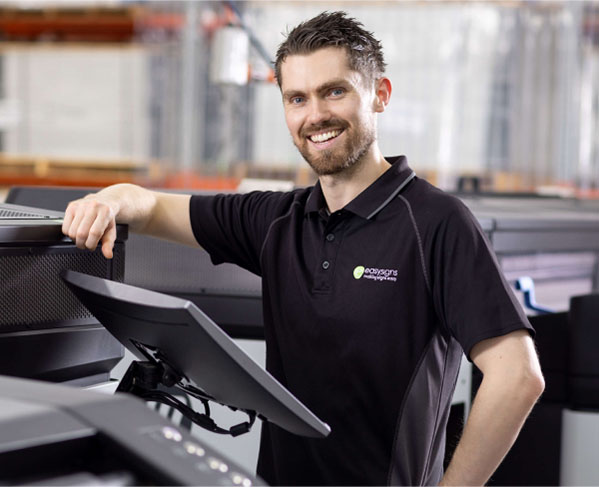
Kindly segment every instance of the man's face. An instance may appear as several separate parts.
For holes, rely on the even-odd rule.
[[[289,55],[281,66],[282,83],[281,87],[287,125],[292,136],[294,143],[304,158],[319,176],[338,174],[360,162],[369,150],[376,138],[376,121],[373,107],[375,95],[373,82],[366,82],[361,74],[349,69],[346,49],[334,47],[327,47],[306,55]]]

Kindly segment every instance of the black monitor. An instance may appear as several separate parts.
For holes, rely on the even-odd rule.
[[[114,260],[107,261],[98,250],[94,252],[80,250],[61,233],[63,213],[0,203],[0,374],[35,379],[84,385],[108,380],[110,371],[123,356],[123,348],[72,295],[60,278],[59,273],[67,267],[110,279],[122,280],[124,267],[124,243],[127,233],[126,227],[119,226]]]
[[[277,381],[242,350],[204,313],[190,301],[128,285],[72,271],[65,271],[62,277],[75,294],[106,328],[128,349],[141,360],[160,360],[179,373],[187,384],[200,389],[219,403],[247,411],[255,411],[262,417],[295,434],[314,437],[326,437],[331,430]]]

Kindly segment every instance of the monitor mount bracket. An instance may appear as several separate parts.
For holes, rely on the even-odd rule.
[[[133,361],[124,375],[117,388],[117,392],[124,392],[132,394],[149,402],[164,404],[175,410],[179,411],[187,421],[183,422],[190,429],[192,423],[215,433],[229,435],[235,437],[250,431],[255,421],[257,414],[254,410],[239,409],[229,405],[225,405],[235,411],[239,410],[248,415],[248,421],[226,428],[218,426],[212,418],[210,412],[209,401],[217,402],[213,397],[190,384],[188,379],[173,366],[162,352],[155,347],[145,345],[138,342],[134,342],[135,347],[149,360],[145,361]],[[197,412],[192,408],[189,396],[196,398],[201,402],[204,408],[204,413]],[[186,403],[175,397],[183,395]]]

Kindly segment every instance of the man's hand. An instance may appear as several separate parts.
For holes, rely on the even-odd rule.
[[[100,195],[93,194],[70,203],[67,207],[62,227],[63,233],[71,238],[79,249],[95,250],[101,241],[102,253],[108,259],[113,258],[113,249],[116,238],[116,218],[119,208],[118,203]]]
[[[131,231],[145,234],[192,246],[198,245],[192,230],[189,213],[190,195],[154,192],[133,184],[117,184],[106,188],[101,191],[70,203],[66,209],[62,232],[73,240],[78,248],[93,250],[101,243],[103,255],[109,259],[113,257],[113,249],[116,238],[116,223],[128,224]]]

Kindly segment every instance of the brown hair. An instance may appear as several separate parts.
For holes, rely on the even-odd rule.
[[[288,56],[309,54],[319,49],[327,47],[341,47],[346,49],[350,69],[361,72],[368,79],[375,79],[383,74],[386,66],[383,55],[381,43],[373,37],[372,33],[365,30],[362,23],[352,18],[348,17],[346,12],[325,12],[300,24],[290,31],[286,39],[278,48],[274,67],[276,80],[280,87],[282,83],[281,72],[281,65]]]

